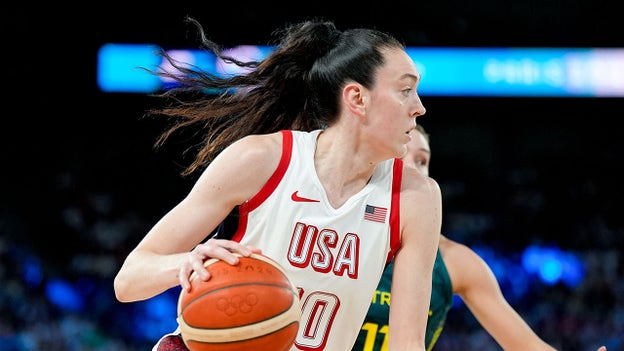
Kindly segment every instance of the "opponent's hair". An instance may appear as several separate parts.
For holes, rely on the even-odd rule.
[[[376,69],[385,63],[382,48],[405,48],[404,44],[389,34],[373,29],[352,29],[340,32],[332,22],[316,19],[290,25],[273,33],[278,40],[274,50],[262,61],[241,61],[225,54],[217,44],[206,38],[200,22],[188,17],[187,21],[195,25],[200,35],[201,49],[209,51],[224,61],[250,70],[248,74],[225,77],[221,77],[202,70],[198,67],[177,61],[163,50],[160,53],[172,67],[172,71],[155,70],[151,73],[176,81],[177,86],[158,95],[167,99],[164,107],[149,109],[147,114],[171,117],[176,121],[156,141],[157,148],[178,129],[198,124],[205,134],[193,162],[183,170],[182,175],[189,175],[199,168],[205,167],[216,155],[233,142],[247,135],[270,133],[285,129],[313,130],[331,125],[338,116],[340,91],[347,81],[357,82],[370,89],[374,83]]]

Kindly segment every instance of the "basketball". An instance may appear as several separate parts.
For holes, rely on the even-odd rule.
[[[234,266],[217,259],[209,259],[204,264],[212,277],[207,281],[202,281],[193,273],[190,278],[191,288],[189,292],[182,290],[178,300],[177,312],[181,335],[187,347],[192,351],[268,350],[274,351],[289,350],[293,344],[298,330],[301,308],[297,290],[281,266],[269,257],[259,254],[253,254],[249,257],[240,257],[239,263]]]

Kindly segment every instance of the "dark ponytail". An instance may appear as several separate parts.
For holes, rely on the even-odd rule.
[[[375,30],[358,29],[340,32],[331,21],[310,20],[288,26],[273,33],[278,40],[274,51],[261,62],[250,61],[246,62],[225,55],[217,44],[206,38],[200,24],[192,19],[187,19],[198,28],[202,49],[209,51],[226,62],[251,69],[248,74],[229,77],[219,77],[200,70],[196,67],[180,64],[162,51],[163,56],[178,72],[153,72],[179,82],[179,86],[160,95],[171,104],[165,107],[149,110],[148,114],[168,116],[177,122],[161,135],[156,145],[160,145],[175,132],[181,128],[196,125],[200,126],[204,135],[195,159],[182,173],[186,175],[206,166],[216,155],[233,142],[247,135],[272,133],[284,129],[314,130],[331,125],[338,116],[340,91],[346,81],[355,81],[369,87],[373,84],[376,70],[383,62],[382,47],[403,47],[395,38]]]

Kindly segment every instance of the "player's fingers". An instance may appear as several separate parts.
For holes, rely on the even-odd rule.
[[[190,283],[188,279],[186,279],[182,278],[182,268],[178,276],[179,282],[183,290],[188,291],[190,290]]]
[[[202,251],[196,247],[196,248],[191,251],[187,254],[187,261],[183,263],[179,270],[178,275],[179,282],[183,289],[188,291],[190,288],[190,284],[191,276],[194,272],[201,280],[207,281],[210,277],[209,273],[204,267],[203,263],[206,257]]]
[[[190,278],[193,272],[201,279],[205,281],[209,280],[210,276],[209,272],[204,268],[204,263],[207,259],[214,258],[222,260],[232,265],[236,265],[239,261],[239,257],[235,253],[239,254],[246,257],[254,253],[262,253],[260,249],[250,246],[243,245],[235,241],[220,239],[210,239],[204,243],[197,245],[194,249],[189,252],[187,262],[180,267],[179,276],[180,284],[187,292],[190,288]]]
[[[180,269],[178,274],[178,278],[181,286],[183,290],[189,291],[191,286],[190,283],[190,276],[192,272],[190,268],[190,265],[185,263]]]
[[[256,251],[251,248],[234,241],[221,239],[211,239],[203,244],[201,250],[206,256],[220,259],[228,263],[233,265],[238,263],[238,256],[234,255],[237,253],[245,257]]]

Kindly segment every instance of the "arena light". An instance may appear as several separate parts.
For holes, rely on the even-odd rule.
[[[584,266],[580,259],[572,253],[564,251],[557,247],[553,246],[544,247],[532,245],[526,248],[522,254],[522,265],[527,271],[535,274],[539,277],[541,281],[549,285],[553,285],[557,283],[562,283],[572,288],[577,286],[584,279]]]
[[[418,91],[423,96],[497,96],[520,97],[624,97],[624,48],[472,48],[408,47],[407,51],[424,77]],[[97,82],[102,92],[148,93],[168,89],[176,85],[148,73],[139,67],[154,69],[171,69],[156,53],[157,47],[150,44],[110,44],[101,47],[98,54]],[[197,50],[173,50],[169,52],[176,60],[194,65],[214,74],[246,74],[231,64],[224,63],[208,52]],[[272,51],[274,47],[243,45],[229,49],[228,53],[242,60],[261,60]]]

